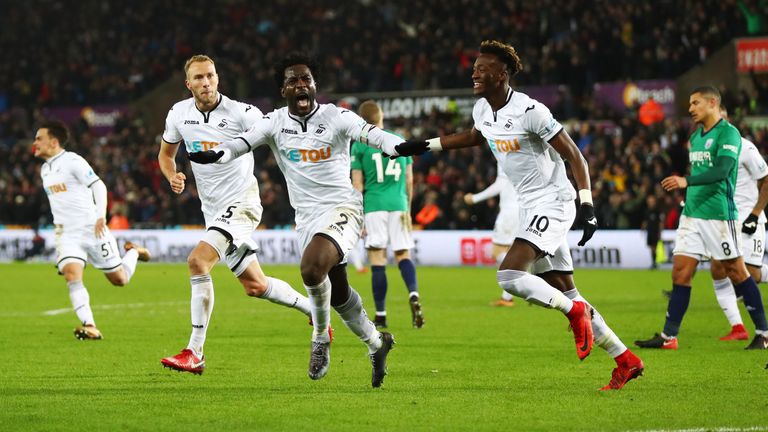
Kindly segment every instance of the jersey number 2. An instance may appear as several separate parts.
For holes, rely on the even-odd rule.
[[[400,164],[396,160],[392,159],[388,159],[386,169],[383,169],[382,154],[380,153],[373,153],[372,158],[376,166],[377,178],[377,183],[383,183],[385,175],[393,176],[395,182],[399,181],[402,171]]]

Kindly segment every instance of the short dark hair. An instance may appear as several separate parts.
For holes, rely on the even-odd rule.
[[[59,144],[63,147],[68,143],[70,135],[69,131],[67,127],[63,122],[56,120],[47,120],[40,123],[39,129],[47,129],[48,135],[55,138],[59,141]]]
[[[320,73],[318,62],[314,57],[307,53],[298,51],[295,51],[288,54],[274,65],[274,78],[276,83],[281,90],[285,79],[285,70],[289,67],[296,65],[306,65],[310,70],[315,81],[318,81]]]
[[[480,54],[491,54],[497,56],[500,61],[506,65],[510,79],[524,68],[514,46],[495,40],[486,40],[481,43],[480,50]]]
[[[720,102],[721,100],[721,95],[719,91],[716,87],[709,85],[700,86],[693,89],[690,94],[692,95],[696,93],[700,93],[704,96],[708,96],[713,98]]]

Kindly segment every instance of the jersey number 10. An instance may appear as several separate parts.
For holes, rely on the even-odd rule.
[[[376,166],[377,178],[377,183],[384,183],[384,175],[393,176],[395,182],[399,181],[402,171],[400,164],[396,160],[392,159],[388,159],[386,170],[383,169],[382,157],[382,153],[373,153],[372,158]]]

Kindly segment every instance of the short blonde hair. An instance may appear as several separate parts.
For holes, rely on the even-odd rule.
[[[215,67],[215,63],[209,56],[201,54],[198,54],[193,56],[187,60],[184,66],[184,71],[186,76],[188,74],[188,70],[191,64],[199,62],[211,62]]]
[[[366,100],[359,106],[358,110],[358,114],[365,120],[369,123],[376,125],[381,121],[383,113],[379,105],[375,101],[371,100]]]

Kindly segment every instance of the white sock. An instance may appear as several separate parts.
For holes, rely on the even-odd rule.
[[[604,349],[608,354],[614,358],[620,355],[628,349],[607,324],[601,314],[581,296],[576,288],[563,293],[569,298],[574,301],[580,301],[585,303],[591,307],[593,311],[592,324],[594,339],[594,343]]]
[[[768,282],[768,264],[763,264],[761,267],[761,274],[760,278],[759,283],[763,283]]]
[[[136,267],[138,258],[138,251],[135,249],[131,249],[124,254],[122,261],[122,265],[126,275],[128,282],[131,279],[135,272]]]
[[[319,342],[330,342],[330,337],[328,334],[328,328],[330,325],[330,311],[331,283],[327,276],[320,284],[312,286],[304,285],[307,292],[311,315],[314,327],[312,341]]]
[[[89,302],[89,293],[81,280],[79,281],[67,282],[71,303],[78,318],[83,325],[95,325],[92,311]]]
[[[381,347],[380,333],[376,330],[375,326],[368,318],[367,314],[362,305],[362,300],[359,294],[350,286],[350,297],[345,303],[335,308],[348,328],[364,342],[368,347],[369,353],[373,353]]]
[[[501,299],[505,300],[506,301],[512,301],[514,298],[514,296],[510,293],[504,290],[502,290]]]
[[[732,326],[739,324],[743,324],[738,307],[734,288],[729,278],[727,278],[720,280],[713,280],[713,283],[716,297],[719,304],[730,324]]]
[[[310,306],[309,299],[296,291],[285,281],[267,276],[267,288],[265,292],[260,298],[266,299],[273,303],[288,307],[297,309],[306,315],[310,315]]]
[[[212,280],[209,274],[190,276],[191,288],[191,313],[192,333],[187,348],[193,350],[197,356],[202,356],[205,339],[214,303],[214,289]]]
[[[500,287],[506,291],[523,298],[527,301],[544,307],[557,309],[567,314],[573,306],[573,302],[561,292],[547,283],[544,279],[526,272],[515,270],[499,270],[497,273],[497,280]]]

